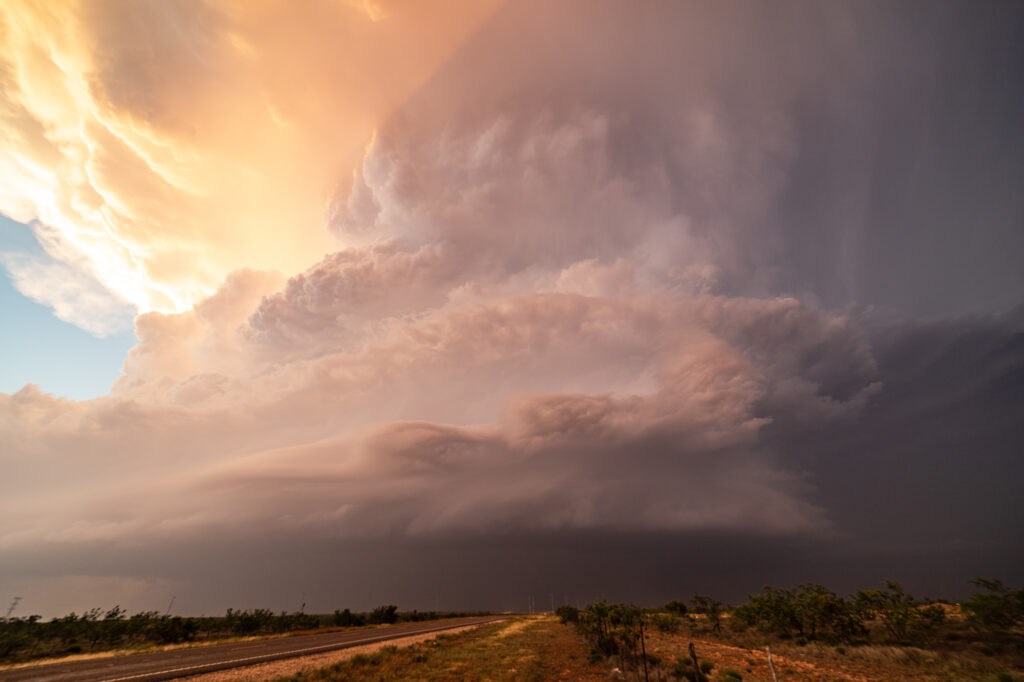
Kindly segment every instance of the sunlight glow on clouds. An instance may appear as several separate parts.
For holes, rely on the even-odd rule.
[[[38,232],[49,255],[83,273],[81,278],[62,278],[61,295],[44,295],[23,266],[16,278],[23,293],[62,310],[62,318],[99,333],[110,330],[107,309],[126,301],[140,311],[181,311],[215,290],[228,272],[241,267],[297,272],[336,245],[322,228],[325,194],[356,162],[377,121],[424,79],[491,7],[489,3],[405,4],[393,13],[379,3],[308,3],[299,22],[289,3],[168,5],[161,3],[6,3],[0,13],[0,211],[20,222],[39,221]],[[72,291],[83,278],[96,280],[79,294]]]

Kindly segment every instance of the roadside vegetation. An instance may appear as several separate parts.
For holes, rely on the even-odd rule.
[[[181,617],[144,611],[130,616],[118,606],[109,610],[93,609],[82,614],[73,613],[44,622],[39,616],[5,619],[0,624],[0,664],[19,663],[35,659],[122,649],[140,649],[194,642],[205,642],[241,637],[280,635],[289,633],[439,619],[475,615],[487,615],[482,613],[401,611],[394,605],[384,605],[367,612],[354,612],[348,609],[338,610],[331,614],[308,614],[301,612],[275,612],[265,609],[241,610],[229,609],[223,617]]]
[[[522,617],[511,623],[496,623],[457,633],[441,635],[433,639],[405,647],[387,646],[374,653],[358,654],[344,662],[281,679],[288,682],[352,681],[380,682],[399,680],[433,681],[448,680],[534,681],[563,680],[594,682],[607,679],[608,671],[601,661],[590,661],[585,643],[573,630],[562,625],[550,616]]]
[[[1010,589],[997,580],[978,579],[972,582],[980,589],[969,599],[958,605],[915,598],[894,581],[886,581],[884,589],[860,590],[846,598],[818,584],[805,584],[792,589],[767,587],[740,606],[728,607],[706,595],[695,595],[688,603],[674,599],[660,609],[641,609],[632,605],[597,602],[582,610],[566,605],[555,610],[562,623],[574,626],[588,644],[590,662],[601,662],[619,678],[643,680],[772,680],[766,647],[772,651],[778,680],[918,679],[923,680],[990,680],[994,682],[1024,682],[1024,589]]]
[[[977,579],[973,596],[958,604],[916,598],[895,582],[843,596],[817,583],[788,588],[767,587],[738,606],[728,606],[706,594],[672,600],[659,609],[598,601],[583,609],[561,605],[553,615],[525,617],[447,635],[406,647],[388,646],[322,669],[305,671],[289,680],[593,680],[604,679],[709,682],[766,682],[776,678],[780,682],[845,682],[873,680],[1024,682],[1024,588],[1010,588],[997,580]],[[177,618],[149,613],[128,617],[117,609],[42,622],[31,617],[3,622],[0,637],[7,662],[57,653],[289,632],[474,614],[402,613],[391,605],[362,614],[344,610],[324,615],[273,613],[265,610],[231,611],[219,618]]]

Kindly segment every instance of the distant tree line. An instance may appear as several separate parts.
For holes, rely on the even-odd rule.
[[[122,648],[141,648],[201,640],[274,634],[340,627],[350,627],[418,621],[483,614],[475,612],[399,611],[396,605],[382,605],[368,612],[353,612],[348,609],[338,610],[331,614],[309,614],[302,612],[273,612],[267,609],[237,610],[229,609],[224,616],[204,617],[181,617],[150,611],[129,615],[118,606],[106,611],[94,608],[80,615],[75,613],[45,621],[38,615],[0,620],[0,663],[11,663],[41,658]]]

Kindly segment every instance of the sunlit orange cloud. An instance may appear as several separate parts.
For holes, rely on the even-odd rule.
[[[36,233],[50,255],[94,279],[139,311],[182,311],[215,290],[227,273],[242,267],[295,273],[339,246],[322,226],[325,203],[351,177],[379,121],[421,85],[492,10],[495,2],[431,2],[309,1],[298,7],[289,2],[87,2],[39,3],[15,0],[0,7],[0,212],[22,222],[36,221]],[[62,273],[58,267],[16,273],[24,291],[57,308],[70,286],[29,285],[33,272]],[[82,323],[90,311],[77,309],[67,315]]]

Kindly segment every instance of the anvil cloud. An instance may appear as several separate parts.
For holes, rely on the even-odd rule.
[[[4,7],[0,56],[0,212],[32,225],[49,259],[9,253],[2,261],[20,290],[76,324],[102,335],[133,315],[137,341],[109,395],[86,401],[65,400],[30,385],[0,399],[0,554],[0,583],[51,613],[89,606],[80,595],[146,609],[177,593],[188,610],[290,603],[295,580],[321,609],[405,599],[408,606],[431,607],[442,592],[452,607],[514,607],[524,590],[651,599],[716,588],[729,598],[768,581],[879,579],[901,570],[932,589],[951,590],[977,569],[1016,578],[1024,568],[1011,519],[1020,513],[1021,377],[1021,272],[1006,254],[1023,255],[1024,203],[997,179],[1024,167],[1021,132],[1006,124],[1024,103],[1002,93],[1022,53],[1010,37],[1022,14],[1005,8],[965,25],[966,5],[948,4],[943,19],[920,7],[648,3],[355,3],[139,3]],[[951,43],[967,79],[983,71],[993,80],[977,111],[948,106],[934,36],[959,37],[968,25],[1007,49],[1012,58],[980,52],[976,35]],[[960,169],[979,169],[971,148],[918,136],[913,150],[887,144],[921,110],[936,130],[955,128],[979,145],[996,129],[1007,137],[982,171],[993,182],[964,185]],[[939,210],[951,186],[984,224],[954,224],[960,213]],[[927,220],[941,238],[919,246],[922,257],[892,264]],[[928,583],[920,566],[938,556],[952,567]],[[932,519],[955,517],[956,539],[934,532]],[[692,547],[706,548],[678,575],[670,571]],[[941,240],[973,231],[974,247],[962,249]],[[968,470],[977,489],[951,497]],[[737,576],[731,556],[761,568]],[[958,248],[961,271],[941,267]]]

